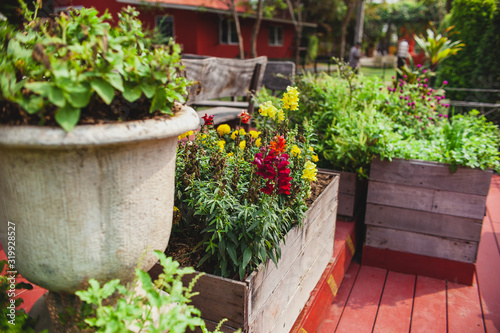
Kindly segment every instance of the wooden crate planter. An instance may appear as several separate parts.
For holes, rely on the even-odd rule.
[[[207,274],[201,277],[193,290],[201,294],[194,296],[192,304],[201,310],[202,318],[209,322],[217,322],[224,318],[228,319],[222,330],[229,333],[241,327],[246,332],[262,333],[271,332],[289,332],[291,328],[333,255],[338,195],[339,176],[335,175],[330,183],[307,211],[302,227],[295,226],[288,232],[285,242],[281,245],[282,255],[277,267],[269,260],[242,282]]]
[[[368,190],[365,222],[367,226],[365,243],[363,251],[363,263],[414,274],[420,274],[468,284],[472,283],[474,268],[480,237],[492,172],[460,167],[456,173],[451,173],[447,164],[410,160],[395,159],[391,162],[376,160],[372,161]]]
[[[354,221],[359,213],[364,213],[364,209],[366,202],[367,180],[359,180],[356,173],[350,172],[322,169],[319,170],[326,173],[335,173],[340,175],[338,199],[338,206],[337,215],[347,221]]]

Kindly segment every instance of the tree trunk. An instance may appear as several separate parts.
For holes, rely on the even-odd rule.
[[[302,35],[302,15],[300,5],[300,0],[295,0],[295,5],[297,12],[297,16],[295,16],[294,10],[294,6],[290,0],[286,0],[286,1],[290,14],[292,20],[295,28],[295,62],[297,69],[300,65],[300,46]]]
[[[233,20],[234,19],[238,37],[239,55],[240,59],[244,59],[244,53],[243,38],[241,33],[241,29],[239,19],[236,8],[235,0],[231,0],[231,8],[233,16]]]
[[[354,0],[343,0],[346,4],[347,8],[346,13],[342,21],[341,28],[341,40],[340,55],[340,59],[344,59],[345,52],[346,38],[348,25],[351,19],[355,9],[356,1]]]
[[[258,56],[257,51],[257,39],[262,19],[263,11],[263,0],[259,0],[258,4],[257,15],[257,19],[254,25],[253,26],[251,38],[251,45],[250,58],[254,58]]]

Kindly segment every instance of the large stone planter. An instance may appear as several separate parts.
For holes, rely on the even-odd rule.
[[[481,234],[482,222],[485,214],[486,200],[493,171],[483,171],[479,169],[459,168],[456,173],[451,173],[448,165],[432,162],[396,159],[391,162],[387,161],[374,160],[371,165],[365,221],[367,227],[365,244],[363,250],[363,263],[408,273],[424,275],[472,285],[476,258]]]
[[[333,255],[337,208],[339,176],[335,174],[333,180],[307,211],[302,227],[295,226],[288,232],[285,242],[281,244],[282,256],[277,267],[269,260],[242,282],[207,274],[201,277],[196,284],[194,290],[201,294],[192,298],[192,304],[201,310],[202,318],[209,322],[218,322],[224,318],[229,319],[221,329],[225,332],[232,332],[238,328],[242,328],[244,332],[263,333],[270,333],[289,332],[321,276],[325,268]],[[150,274],[154,276],[158,273],[154,269]],[[185,281],[189,282],[193,276],[188,276]]]
[[[61,129],[30,126],[0,127],[0,239],[5,249],[8,243],[7,228],[9,221],[15,224],[15,268],[28,280],[53,292],[68,294],[86,288],[88,278],[94,278],[101,282],[116,278],[126,282],[134,278],[134,269],[142,258],[142,269],[147,270],[157,262],[152,250],[164,250],[167,246],[171,230],[174,188],[175,159],[178,135],[199,126],[199,118],[192,108],[182,107],[176,114],[168,119],[155,119],[114,124],[78,126],[68,134]]]

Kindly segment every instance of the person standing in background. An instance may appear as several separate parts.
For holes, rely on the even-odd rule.
[[[403,38],[399,44],[398,46],[397,57],[397,68],[401,70],[404,65],[405,65],[408,54],[409,49],[409,45],[407,41]],[[398,72],[397,77],[398,75],[398,80],[401,76]]]
[[[349,66],[354,69],[352,70],[357,74],[358,74],[359,68],[359,61],[361,54],[361,43],[357,42],[351,49],[350,51],[349,60]]]

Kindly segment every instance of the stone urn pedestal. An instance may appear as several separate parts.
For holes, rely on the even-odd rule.
[[[79,125],[68,133],[58,128],[27,126],[0,126],[0,239],[5,249],[8,245],[8,226],[14,226],[15,236],[14,256],[15,267],[27,280],[49,290],[54,299],[63,300],[67,297],[74,297],[75,291],[87,288],[87,280],[92,277],[102,283],[118,278],[124,284],[134,279],[134,269],[140,261],[142,270],[148,271],[157,261],[153,250],[165,251],[170,236],[175,188],[175,164],[178,135],[199,127],[199,118],[194,109],[176,104],[177,113],[168,118],[99,125]]]

